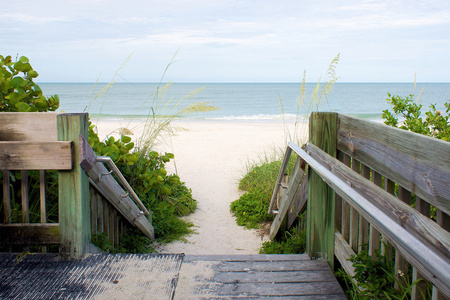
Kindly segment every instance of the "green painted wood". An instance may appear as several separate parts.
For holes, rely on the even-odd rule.
[[[73,170],[69,171],[60,171],[58,176],[59,188],[59,216],[61,247],[60,252],[64,258],[78,259],[82,258],[90,241],[91,234],[90,225],[90,202],[89,179],[85,172],[80,165],[79,150],[79,136],[82,135],[86,140],[88,137],[88,113],[80,113],[78,114],[61,114],[57,116],[57,136],[59,141],[72,141],[74,150],[73,157]]]
[[[307,251],[310,257],[322,257],[327,260],[331,268],[334,269],[334,245],[335,223],[335,205],[334,192],[320,177],[316,172],[310,169],[308,180],[308,198],[307,209],[308,213],[307,224]],[[330,155],[336,158],[337,130],[337,113],[323,113],[313,112],[310,117],[309,124],[310,128],[309,133],[309,142],[315,145]]]

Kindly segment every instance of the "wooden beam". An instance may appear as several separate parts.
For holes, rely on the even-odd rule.
[[[334,246],[335,224],[335,209],[334,192],[321,178],[313,169],[308,171],[308,194],[307,209],[308,213],[307,222],[307,251],[310,257],[322,257],[327,260],[331,268],[334,269]],[[309,124],[309,141],[333,157],[337,156],[336,144],[337,122],[337,113],[317,113],[313,112],[310,117]]]
[[[308,179],[307,170],[306,172],[303,176],[303,178],[297,191],[293,199],[290,207],[288,211],[288,218],[287,229],[289,230],[292,225],[299,214],[303,213],[306,209],[307,205],[307,201]]]
[[[0,169],[5,170],[68,170],[72,169],[72,142],[68,141],[62,142],[58,142],[54,141],[50,142],[10,142],[0,141]]]
[[[80,166],[80,159],[78,155],[73,155],[74,168],[70,171],[60,171],[58,175],[59,191],[59,217],[61,241],[60,253],[64,257],[75,259],[80,259],[87,251],[91,236],[90,223],[90,202],[89,179],[85,172]],[[88,113],[83,113],[79,114],[61,114],[57,116],[58,141],[73,141],[74,153],[80,153],[79,136],[81,135],[88,139]]]
[[[362,161],[369,167],[445,212],[450,215],[450,185],[447,180],[450,176],[450,143],[437,139],[381,124],[343,115],[339,115],[338,149]]]
[[[7,224],[7,223],[11,223],[11,201],[10,180],[10,172],[6,170],[2,170],[3,184],[3,212],[4,210],[3,222]]]
[[[0,227],[0,244],[8,245],[11,244],[21,245],[23,244],[27,245],[30,244],[42,245],[59,244],[59,224],[2,224]]]
[[[298,189],[302,178],[303,178],[304,173],[300,166],[300,159],[297,159],[293,172],[289,181],[288,188],[281,201],[278,213],[275,218],[271,225],[270,232],[270,239],[274,239],[280,230],[286,230],[287,226],[287,213],[292,204],[291,204]]]
[[[309,165],[313,164],[315,169],[325,178],[330,186],[355,208],[384,235],[388,238],[398,251],[431,282],[446,294],[450,295],[450,263],[448,259],[450,255],[450,241],[448,232],[435,223],[395,197],[353,171],[340,162],[325,153],[313,145],[309,144],[305,147],[309,154],[303,153],[301,149],[294,149],[307,161]],[[347,184],[351,182],[351,187]]]
[[[53,142],[57,140],[56,127],[56,118],[59,113],[50,112],[42,113],[44,112],[31,113],[9,112],[2,112],[0,115],[0,141],[28,141]]]
[[[148,237],[153,240],[155,239],[154,233],[154,229],[150,222],[151,214],[147,218],[142,210],[138,208],[127,192],[123,190],[119,184],[101,162],[96,162],[95,156],[86,139],[80,137],[80,144],[82,149],[84,149],[80,158],[82,162],[81,165],[85,170],[87,174],[91,179],[91,183],[104,197],[118,211],[132,224],[137,227]],[[108,230],[109,226],[105,226],[106,230]],[[104,219],[108,218],[107,214]]]

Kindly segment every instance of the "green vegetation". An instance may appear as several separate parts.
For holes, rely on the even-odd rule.
[[[384,123],[390,126],[396,127],[443,140],[450,141],[450,122],[449,118],[450,108],[450,99],[447,103],[443,103],[446,109],[445,115],[436,109],[436,104],[432,104],[429,108],[429,111],[425,112],[425,121],[421,116],[422,105],[414,102],[414,95],[410,95],[406,97],[388,94],[387,102],[392,105],[393,113],[387,109],[383,111],[382,116]],[[400,123],[397,117],[401,116],[404,120]]]
[[[261,223],[267,222],[272,220],[273,216],[268,214],[268,209],[272,195],[272,193],[281,164],[280,160],[275,162],[265,163],[259,166],[253,166],[249,172],[241,180],[239,184],[239,189],[248,191],[238,199],[232,202],[230,208],[236,217],[237,224],[249,228],[258,228]]]
[[[368,256],[368,251],[364,250],[350,258],[356,273],[352,278],[342,268],[337,270],[336,275],[344,287],[348,297],[352,299],[410,299],[412,287],[420,281],[412,282],[411,272],[399,272],[400,278],[399,280],[395,273],[394,259],[386,254],[382,255],[380,251],[376,250],[375,257]],[[382,116],[386,125],[395,127],[447,141],[450,141],[450,125],[449,121],[450,101],[443,104],[446,108],[446,116],[436,109],[436,104],[432,104],[429,111],[425,112],[425,121],[422,117],[422,105],[415,103],[413,94],[406,97],[388,94],[387,102],[392,106],[393,113],[387,109],[383,111]],[[426,282],[426,291],[421,291],[423,299],[431,299],[432,284]],[[436,214],[436,208],[431,206],[431,218],[435,220]],[[414,208],[415,202],[415,196],[413,193],[411,204]],[[398,186],[396,183],[395,194],[398,195]],[[403,119],[399,122],[399,117]]]
[[[103,141],[100,141],[97,134],[94,132],[95,126],[91,124],[89,132],[89,143],[98,156],[110,156],[121,172],[133,188],[145,206],[153,212],[152,221],[156,236],[160,242],[169,242],[180,238],[184,235],[191,233],[190,228],[192,224],[177,217],[187,215],[195,210],[197,202],[192,197],[191,190],[187,188],[177,175],[173,174],[169,175],[165,168],[165,164],[175,157],[170,153],[166,153],[162,155],[155,151],[151,151],[147,156],[135,148],[130,136],[122,135],[119,140],[111,136]],[[135,241],[138,245],[142,240],[139,238],[135,239],[131,239],[126,242],[131,248],[120,245],[118,249],[110,250],[108,244],[105,244],[105,251],[111,251],[115,252],[128,251],[139,247],[131,242]]]
[[[243,196],[231,203],[230,208],[236,217],[237,224],[249,228],[258,228],[264,223],[273,220],[273,216],[267,213],[273,191],[282,161],[282,156],[284,153],[284,148],[282,154],[275,154],[273,158],[265,160],[258,164],[252,164],[247,173],[241,180],[239,185],[239,189],[247,191]],[[299,112],[305,107],[307,111],[306,117],[314,110],[318,110],[320,104],[327,101],[327,96],[332,90],[333,86],[337,79],[335,70],[339,61],[339,53],[331,62],[328,68],[326,80],[323,82],[319,79],[308,102],[305,105],[306,85],[306,71],[304,74],[300,90],[300,94],[296,102],[297,114],[293,133],[289,132],[287,126],[285,126],[286,143],[290,140],[300,144],[307,142],[303,138],[307,136],[307,132],[301,132],[298,127],[303,119]],[[261,253],[302,253],[305,249],[305,231],[302,225],[296,225],[289,231],[279,235],[274,241],[265,242],[261,249]],[[296,156],[292,155],[287,170],[288,175],[292,172]],[[298,217],[294,224],[303,224],[303,217]],[[279,97],[280,109],[283,113],[283,107],[281,99]]]
[[[421,279],[412,282],[412,277],[411,272],[406,272],[410,275],[406,275],[399,270],[398,278],[395,273],[395,266],[393,258],[386,254],[381,254],[380,250],[375,250],[375,257],[370,256],[366,250],[362,250],[356,255],[354,255],[349,259],[355,268],[355,276],[351,277],[341,268],[335,274],[345,289],[346,294],[349,299],[410,299],[413,286],[417,284]],[[432,285],[428,283],[426,285],[426,291],[421,291],[423,299],[431,299]]]
[[[264,242],[259,252],[261,254],[291,254],[304,253],[306,250],[306,230],[304,222],[307,216],[303,215],[297,219],[298,225],[294,226],[288,231],[283,232],[282,236],[273,241],[268,241]]]
[[[164,132],[171,132],[171,121],[178,115],[218,109],[205,103],[188,104],[180,109],[176,108],[182,103],[183,98],[177,101],[164,99],[164,95],[170,84],[170,82],[157,90],[152,99],[148,117],[145,121],[145,134],[134,142],[130,136],[133,132],[126,128],[120,128],[120,138],[110,136],[102,141],[96,132],[96,127],[91,123],[89,129],[89,142],[97,155],[110,156],[147,208],[153,212],[152,220],[158,242],[168,242],[179,239],[192,232],[191,228],[193,224],[179,218],[194,211],[197,205],[196,200],[192,198],[192,192],[185,185],[176,174],[169,174],[165,168],[165,164],[174,159],[174,155],[170,153],[161,154],[152,150],[158,137]],[[33,81],[39,74],[32,69],[27,58],[22,56],[17,62],[13,62],[10,56],[4,57],[0,55],[0,112],[43,112],[56,110],[59,106],[59,99],[57,95],[45,98],[40,88]],[[128,230],[126,235],[121,238],[120,246],[113,248],[104,234],[99,234],[92,237],[93,243],[108,252],[129,252],[133,253],[152,252],[151,241],[139,231],[133,228]],[[57,172],[47,172],[46,183],[48,222],[58,222],[58,201]],[[30,223],[39,222],[39,171],[29,171]],[[20,205],[21,190],[20,186],[21,172],[10,172],[12,195],[11,203],[12,209],[12,222],[22,222]],[[105,86],[102,90],[91,102],[96,101],[102,94],[106,95],[113,82]]]
[[[36,112],[55,111],[59,106],[59,97],[56,95],[46,98],[39,86],[34,83],[33,79],[39,75],[31,66],[27,57],[23,56],[19,58],[16,62],[13,62],[11,56],[4,57],[0,54],[0,112]]]
[[[59,97],[56,95],[46,98],[38,85],[33,82],[33,79],[37,78],[39,74],[33,69],[27,57],[21,56],[17,61],[13,61],[11,56],[5,56],[0,55],[0,112],[40,112],[55,111],[59,106]],[[51,171],[46,172],[47,204],[48,222],[58,222],[58,211],[57,172]],[[11,223],[21,222],[22,218],[22,211],[20,207],[21,199],[21,187],[20,182],[22,175],[20,171],[10,171],[11,193]],[[40,176],[39,171],[28,171],[30,207],[30,222],[34,223],[39,222],[40,218],[39,187]],[[3,174],[0,172],[0,180],[3,180]]]

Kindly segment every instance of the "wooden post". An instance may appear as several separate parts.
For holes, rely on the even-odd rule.
[[[310,169],[308,173],[308,198],[307,209],[308,213],[307,224],[307,250],[310,257],[322,257],[327,260],[331,268],[334,269],[334,247],[335,225],[335,201],[334,192],[320,177],[317,173]],[[337,113],[323,113],[313,112],[310,117],[309,124],[309,142],[313,144],[330,155],[336,158],[337,130]]]
[[[79,134],[88,139],[88,113],[79,113],[77,114],[61,114],[57,116],[57,132],[59,141],[73,141],[73,169],[69,171],[60,171],[58,176],[59,188],[59,213],[60,235],[61,244],[60,253],[64,258],[77,259],[82,258],[90,241],[91,234],[90,225],[90,203],[89,180],[84,170],[80,167],[79,148]]]

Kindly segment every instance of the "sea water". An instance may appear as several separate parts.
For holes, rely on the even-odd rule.
[[[167,115],[175,115],[179,118],[210,120],[288,120],[295,119],[296,115],[303,116],[312,111],[328,111],[346,114],[368,119],[380,120],[382,111],[391,107],[386,100],[388,93],[405,97],[413,93],[417,102],[423,105],[423,111],[427,111],[430,104],[436,104],[437,110],[445,110],[444,103],[450,100],[450,83],[374,83],[336,83],[327,97],[323,97],[319,106],[311,107],[311,95],[316,87],[316,83],[306,83],[304,102],[298,107],[301,83],[174,83],[167,87],[163,84],[151,83],[116,83],[107,88],[106,83],[38,83],[46,96],[58,94],[60,98],[60,111],[71,112],[88,112],[92,116],[98,116],[102,118],[141,118],[152,114]],[[179,114],[182,109],[197,102],[204,102],[221,109],[216,111],[191,114]]]

